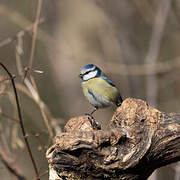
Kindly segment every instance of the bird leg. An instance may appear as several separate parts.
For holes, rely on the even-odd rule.
[[[93,114],[93,113],[97,111],[98,109],[96,106],[95,109],[90,113],[88,113],[84,114],[90,116],[94,119]]]
[[[98,110],[98,109],[96,106],[95,108],[90,114],[90,115],[94,115],[92,114]]]

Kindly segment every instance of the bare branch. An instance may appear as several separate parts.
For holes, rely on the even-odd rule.
[[[46,125],[51,138],[53,137],[53,131],[51,126],[50,125],[48,118],[46,114],[47,110],[47,108],[45,104],[41,99],[38,92],[35,81],[32,75],[30,73],[30,80],[26,77],[26,76],[30,69],[30,72],[31,73],[33,69],[28,67],[25,70],[25,74],[21,61],[21,57],[23,50],[22,41],[22,37],[18,37],[18,40],[16,44],[15,55],[16,53],[16,62],[17,68],[19,75],[24,78],[22,78],[24,83],[31,94],[32,95],[31,98],[37,103],[39,107],[44,120],[45,124]],[[29,93],[25,93],[28,94],[29,96]],[[22,89],[24,90],[24,88]],[[22,92],[25,92],[26,90],[25,91]]]
[[[9,120],[13,121],[14,122],[18,123],[20,122],[16,119],[12,117],[11,117],[7,114],[2,111],[2,109],[0,109],[0,116],[2,116],[8,119]]]
[[[42,0],[38,0],[38,4],[37,8],[36,17],[33,29],[33,31],[32,44],[30,57],[29,64],[29,69],[33,68],[32,67],[34,55],[35,48],[35,44],[36,40],[38,27],[40,16],[41,9],[42,5]]]
[[[17,40],[19,36],[20,37],[24,36],[26,32],[29,32],[33,29],[34,25],[35,24],[32,24],[26,28],[25,29],[20,31],[15,35],[11,37],[9,37],[1,42],[0,43],[0,48],[9,44],[10,43],[11,43]],[[41,23],[45,22],[45,18],[41,18],[39,21],[39,24],[43,24]]]
[[[3,154],[1,150],[0,152],[0,159],[8,170],[15,176],[16,176],[18,180],[25,180],[26,179],[18,170],[15,166],[13,166],[12,162],[8,162],[8,160]]]
[[[9,76],[10,77],[13,88],[14,93],[16,101],[17,108],[19,119],[20,124],[23,136],[26,146],[28,150],[28,152],[30,156],[32,162],[36,175],[37,179],[40,180],[39,175],[35,161],[32,154],[30,146],[28,140],[26,136],[26,132],[25,131],[23,122],[21,112],[19,101],[16,88],[13,76],[12,75],[4,65],[0,62],[0,64],[5,71],[6,71]]]

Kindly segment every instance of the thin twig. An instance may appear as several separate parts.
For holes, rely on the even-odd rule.
[[[45,124],[46,125],[51,138],[53,138],[53,130],[49,123],[47,115],[45,109],[45,103],[40,99],[40,95],[39,95],[37,87],[34,79],[32,75],[31,76],[32,68],[30,69],[29,67],[25,68],[25,74],[23,71],[23,67],[21,62],[21,58],[23,50],[22,41],[22,37],[20,38],[18,38],[18,40],[16,44],[15,52],[16,56],[16,62],[18,73],[23,76],[23,81],[26,86],[31,94],[32,94],[33,100],[37,103],[39,107],[44,120]],[[29,73],[30,80],[27,78],[27,74],[30,70],[30,75]]]
[[[42,4],[42,0],[38,0],[38,4],[37,8],[36,17],[34,25],[33,32],[32,44],[30,58],[29,62],[29,66],[28,66],[26,71],[25,72],[24,78],[24,82],[28,88],[29,90],[32,94],[35,100],[36,101],[37,101],[40,107],[41,113],[45,122],[46,125],[50,134],[51,138],[53,137],[53,133],[52,129],[49,124],[48,119],[45,112],[44,113],[44,108],[45,104],[41,101],[34,81],[33,82],[33,78],[30,73],[30,75],[31,83],[26,77],[28,72],[31,71],[34,57],[35,46],[37,35],[38,26],[39,22],[40,15]],[[32,86],[33,85],[35,86]]]
[[[4,112],[3,113],[1,109],[0,112],[0,116],[2,116],[6,118],[11,121],[18,123],[20,122],[16,119],[12,117],[11,117],[5,113]]]
[[[32,30],[34,26],[34,23],[32,24],[26,28],[20,31],[15,35],[11,37],[9,37],[1,42],[0,43],[0,48],[6,45],[8,45],[8,44],[13,42],[17,40],[19,36],[20,37],[24,36],[26,32],[28,32]],[[43,24],[41,23],[45,22],[45,18],[41,18],[39,21],[39,24]]]
[[[10,160],[11,158],[11,153],[10,149],[8,145],[7,137],[5,136],[4,129],[2,126],[2,124],[0,124],[0,143],[2,147],[2,149],[0,149],[2,151],[3,151],[7,158],[8,157]]]
[[[50,134],[51,140],[54,136],[54,135],[52,127],[50,126],[53,126],[49,124],[49,120],[47,119],[54,119],[50,111],[46,105],[42,100],[39,95],[38,91],[35,91],[35,90],[31,84],[31,82],[26,78],[24,82],[27,84],[25,84],[27,88],[24,88],[26,87],[20,84],[17,84],[17,89],[19,90],[34,100],[34,101],[39,107],[40,108],[43,119],[48,130],[48,133]]]
[[[11,80],[9,77],[2,79],[0,75],[0,83],[4,83],[3,82]],[[19,72],[18,74],[14,75],[13,74],[13,78],[20,78],[18,77],[24,78],[24,74],[22,75],[21,76]],[[43,72],[43,71],[35,69],[31,69],[31,71],[37,73],[42,74]]]
[[[43,117],[44,121],[49,133],[51,138],[53,138],[53,132],[52,128],[49,123],[48,118],[45,112],[46,108],[46,107],[45,103],[41,100],[38,92],[32,85],[30,81],[26,78],[25,78],[24,82],[26,86],[31,93],[33,98],[38,105],[39,105],[41,113]]]
[[[47,173],[48,175],[49,170],[44,171],[41,175],[40,173],[40,177],[45,176]],[[35,180],[37,180],[37,178],[32,179]]]
[[[32,44],[30,57],[29,64],[29,69],[33,68],[32,67],[34,57],[35,45],[36,40],[37,36],[38,25],[39,23],[40,15],[42,4],[42,0],[38,0],[38,4],[37,8],[36,17],[33,29],[33,31]]]
[[[0,62],[0,64],[2,67],[7,73],[11,79],[11,81],[13,88],[16,101],[16,102],[18,113],[19,120],[23,136],[26,146],[28,150],[28,152],[30,156],[32,162],[36,175],[37,179],[40,180],[39,175],[35,161],[32,154],[30,146],[28,140],[26,136],[26,134],[22,118],[21,112],[20,105],[18,97],[16,88],[13,76],[12,75],[4,65]]]
[[[16,167],[13,166],[12,163],[8,162],[7,158],[5,158],[5,155],[4,157],[2,152],[0,152],[0,159],[5,166],[12,174],[16,176],[18,180],[25,180],[26,179],[22,174],[21,175],[19,171],[18,173],[18,169],[17,171]]]

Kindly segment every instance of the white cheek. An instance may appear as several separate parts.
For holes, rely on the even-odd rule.
[[[97,70],[95,71],[89,72],[89,73],[83,76],[83,80],[85,80],[85,81],[94,77],[97,75]]]

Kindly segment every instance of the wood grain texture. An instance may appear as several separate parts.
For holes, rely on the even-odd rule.
[[[158,111],[158,110],[148,106],[145,101],[139,100],[140,99],[127,98],[117,109],[109,123],[109,130],[101,130],[100,126],[95,120],[88,116],[82,116],[73,118],[68,121],[65,127],[65,132],[60,134],[55,137],[53,145],[47,151],[46,156],[48,160],[50,171],[54,173],[61,179],[106,179],[139,180],[144,180],[148,178],[155,169],[180,160],[180,114],[176,113],[166,113]]]

